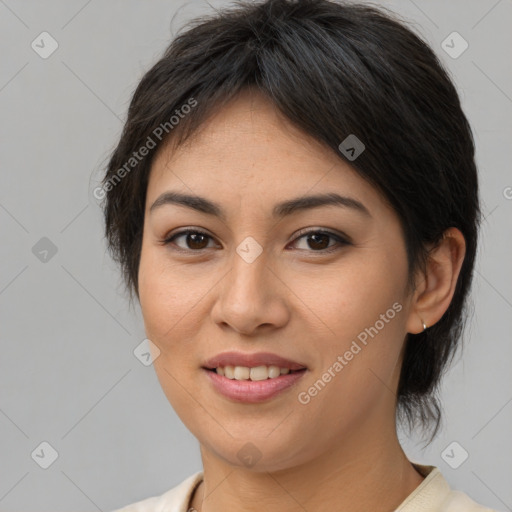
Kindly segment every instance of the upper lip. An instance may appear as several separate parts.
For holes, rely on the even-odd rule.
[[[231,351],[221,353],[205,361],[202,367],[209,369],[214,369],[218,367],[233,366],[253,367],[266,365],[267,366],[273,365],[282,368],[288,368],[291,370],[297,370],[304,369],[307,367],[299,363],[276,354],[266,352],[252,353],[247,353]]]

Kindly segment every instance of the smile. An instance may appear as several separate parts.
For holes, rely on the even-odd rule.
[[[296,384],[303,376],[307,370],[304,368],[300,370],[290,370],[286,368],[260,366],[251,368],[238,366],[234,367],[230,366],[223,367],[225,368],[220,367],[214,370],[203,369],[215,391],[228,398],[236,402],[249,403],[258,403],[270,400]],[[252,379],[253,373],[256,378]]]
[[[253,367],[227,365],[223,367],[219,366],[215,370],[218,375],[224,376],[229,379],[242,380],[260,381],[268,379],[268,378],[273,379],[286,374],[290,373],[290,369],[285,367],[281,367],[273,365],[269,366],[264,365]]]

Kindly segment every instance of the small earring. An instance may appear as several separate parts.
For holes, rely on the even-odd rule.
[[[420,317],[421,323],[422,321],[423,331],[425,331],[428,327],[422,319]]]

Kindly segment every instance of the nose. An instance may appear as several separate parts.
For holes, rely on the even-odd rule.
[[[269,267],[264,251],[258,258],[251,262],[246,261],[235,252],[231,268],[219,284],[215,303],[212,309],[212,318],[215,323],[223,328],[230,328],[238,333],[246,335],[253,335],[261,331],[265,331],[284,326],[289,321],[290,313],[286,298],[286,286],[273,269]]]

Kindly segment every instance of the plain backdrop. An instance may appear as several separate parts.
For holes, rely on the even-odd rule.
[[[92,193],[125,120],[128,103],[137,82],[184,23],[197,14],[212,11],[204,1],[66,0],[36,1],[0,0],[1,65],[0,72],[0,226],[0,511],[107,511],[166,491],[202,467],[197,442],[181,423],[161,391],[152,366],[144,366],[133,353],[145,337],[139,311],[130,309],[121,289],[118,271],[106,253],[100,207]],[[475,133],[484,218],[473,292],[474,313],[467,332],[464,351],[447,374],[443,384],[444,421],[442,431],[428,449],[401,434],[405,451],[413,461],[438,466],[452,486],[498,511],[512,510],[512,340],[512,279],[511,260],[512,176],[510,171],[512,123],[512,2],[508,0],[461,0],[443,1],[398,0],[382,3],[407,18],[418,33],[427,39],[451,72]]]

